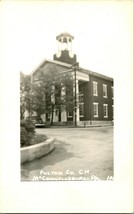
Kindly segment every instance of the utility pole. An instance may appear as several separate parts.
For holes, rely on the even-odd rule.
[[[79,64],[77,61],[75,64],[71,66],[73,68],[74,72],[74,79],[75,83],[74,84],[75,88],[74,86],[75,92],[75,107],[74,108],[75,116],[74,120],[75,118],[75,128],[77,125],[77,97],[76,90],[77,92],[76,83],[76,70],[79,65]]]
[[[74,70],[75,84],[75,128],[77,125],[77,107],[76,94],[76,66],[74,66]]]

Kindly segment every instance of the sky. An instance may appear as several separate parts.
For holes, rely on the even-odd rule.
[[[74,36],[73,45],[73,53],[77,55],[77,60],[80,66],[88,69],[97,72],[113,77],[120,70],[125,66],[129,66],[130,61],[123,65],[126,56],[129,58],[128,54],[131,54],[130,49],[132,45],[132,1],[116,1],[112,0],[104,1],[51,1],[13,1],[5,0],[0,3],[2,25],[1,25],[2,39],[6,56],[13,59],[11,63],[15,68],[17,70],[27,74],[32,72],[45,58],[52,60],[53,58],[53,54],[57,53],[58,48],[56,38],[61,32],[68,32]]]

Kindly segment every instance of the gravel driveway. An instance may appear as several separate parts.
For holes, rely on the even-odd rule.
[[[113,176],[113,127],[93,127],[91,128],[50,128],[36,129],[36,133],[46,134],[51,137],[55,137],[55,148],[50,154],[32,162],[26,163],[21,166],[22,172],[21,180],[40,180],[38,181],[53,180],[107,180],[108,176]]]

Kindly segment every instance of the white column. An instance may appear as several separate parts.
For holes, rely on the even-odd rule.
[[[64,109],[61,113],[61,122],[66,122],[67,120],[67,113]],[[64,95],[65,97],[66,91],[65,86],[62,84],[61,87],[62,85],[61,94],[61,100]]]
[[[61,112],[61,122],[66,122],[67,120],[67,112],[65,110]]]
[[[45,122],[46,122],[46,114],[42,114],[44,115],[41,115],[42,120]]]
[[[67,49],[70,50],[69,41],[69,37],[67,37]]]
[[[58,122],[58,116],[56,114],[56,109],[54,109],[53,122]]]

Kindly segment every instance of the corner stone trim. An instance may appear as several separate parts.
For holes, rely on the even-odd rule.
[[[23,148],[20,149],[21,155],[20,153],[21,157],[21,164],[26,162],[31,161],[46,155],[52,151],[55,147],[54,143],[54,139],[52,138],[47,139],[45,142],[44,142],[30,146]]]

